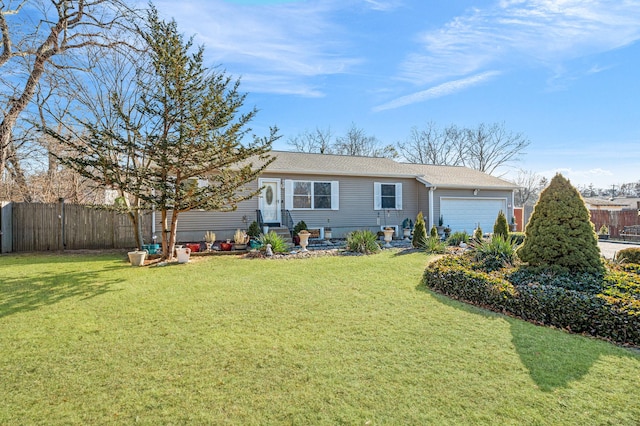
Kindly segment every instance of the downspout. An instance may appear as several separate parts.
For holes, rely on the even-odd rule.
[[[437,188],[434,186],[429,188],[429,217],[427,230],[427,234],[429,233],[431,229],[434,225],[434,193]]]

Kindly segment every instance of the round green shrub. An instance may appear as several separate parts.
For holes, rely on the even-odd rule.
[[[257,222],[258,221],[253,221],[250,225],[247,231],[247,235],[248,235],[252,238],[256,239],[260,237],[260,235],[262,232]]]
[[[616,261],[623,263],[627,263],[640,264],[640,248],[631,247],[621,250],[617,252],[615,257]]]
[[[579,192],[560,174],[556,174],[548,186],[541,194],[526,228],[524,242],[517,252],[521,260],[533,266],[554,265],[561,267],[573,272],[585,272],[601,274],[604,270],[594,226],[590,220],[590,215]]]

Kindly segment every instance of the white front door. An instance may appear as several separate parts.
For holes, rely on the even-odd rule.
[[[281,203],[280,196],[280,179],[261,178],[259,181],[259,185],[263,188],[260,195],[259,202],[259,207],[261,211],[264,223],[280,223],[281,217],[281,212],[280,207]]]

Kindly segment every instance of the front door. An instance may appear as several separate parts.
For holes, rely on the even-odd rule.
[[[259,181],[259,185],[263,188],[260,195],[259,201],[259,205],[263,218],[264,223],[269,224],[280,224],[281,217],[280,204],[281,206],[280,193],[280,179],[261,178]]]

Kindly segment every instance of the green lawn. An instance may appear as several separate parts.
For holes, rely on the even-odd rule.
[[[640,421],[640,357],[638,353],[595,340],[540,327],[457,303],[424,290],[419,284],[428,256],[387,251],[369,257],[327,257],[292,260],[250,260],[231,256],[209,257],[188,264],[149,268],[132,268],[118,255],[0,255],[0,424],[187,424],[416,424],[637,425]]]

